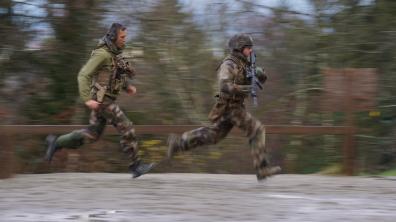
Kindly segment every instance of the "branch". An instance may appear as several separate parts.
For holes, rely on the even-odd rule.
[[[245,4],[249,4],[255,7],[257,7],[271,10],[272,11],[280,11],[286,13],[300,15],[312,17],[316,17],[315,16],[314,14],[304,13],[292,10],[290,10],[282,8],[273,7],[257,4],[253,3],[249,1],[243,0],[235,0],[237,1]]]
[[[29,18],[42,19],[46,19],[46,17],[36,16],[32,15],[22,14],[11,13],[10,15],[9,13],[9,16],[13,16],[24,17]]]
[[[14,1],[15,2],[13,3],[26,5],[33,6],[41,8],[44,7],[39,5],[26,2]]]

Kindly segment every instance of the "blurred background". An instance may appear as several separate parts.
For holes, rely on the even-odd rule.
[[[227,54],[227,42],[232,35],[241,32],[250,33],[254,39],[258,65],[264,67],[269,78],[259,96],[259,107],[253,108],[250,100],[246,102],[249,110],[266,125],[347,126],[355,128],[353,135],[355,174],[396,175],[396,28],[396,2],[388,0],[226,0],[111,0],[0,0],[0,125],[51,125],[88,124],[88,112],[79,99],[76,79],[79,70],[89,57],[91,51],[113,22],[118,22],[127,26],[129,37],[125,53],[137,69],[136,84],[139,93],[133,97],[122,95],[117,101],[135,125],[208,125],[207,117],[217,91],[216,68]],[[80,171],[126,172],[127,159],[119,149],[117,136],[105,135],[97,144],[84,146],[79,150],[60,151],[51,165],[43,162],[45,136],[32,133],[12,134],[8,139],[9,156],[4,156],[6,145],[2,144],[3,160],[11,158],[12,170],[18,173],[34,173]],[[268,134],[267,146],[272,150],[273,162],[282,166],[285,173],[318,173],[337,174],[342,172],[345,140],[345,135]],[[254,173],[247,139],[240,136],[230,136],[218,145],[201,148],[178,156],[171,165],[165,165],[155,171],[165,172]],[[164,157],[166,150],[166,136],[153,134],[139,136],[141,152],[145,159],[159,161]],[[0,133],[5,133],[8,127],[4,127]]]

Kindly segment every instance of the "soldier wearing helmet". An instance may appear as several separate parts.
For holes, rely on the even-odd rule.
[[[250,35],[244,34],[238,34],[236,35],[235,35],[229,40],[228,45],[229,49],[233,51],[238,51],[242,52],[244,47],[253,47],[253,40]]]
[[[236,34],[228,42],[230,53],[223,61],[218,70],[218,84],[219,92],[217,96],[217,101],[209,114],[209,119],[213,125],[198,128],[184,133],[180,136],[171,133],[168,139],[168,157],[171,158],[175,153],[192,149],[204,145],[215,144],[224,138],[231,130],[235,126],[241,129],[249,139],[253,160],[253,164],[256,170],[257,179],[261,180],[280,171],[280,167],[276,166],[272,168],[269,164],[269,156],[268,151],[265,147],[265,128],[263,124],[249,113],[245,108],[244,101],[250,92],[251,86],[250,80],[247,77],[247,70],[250,64],[249,57],[253,49],[253,39],[248,34]],[[263,84],[267,78],[261,68],[257,68],[256,73],[257,79]]]

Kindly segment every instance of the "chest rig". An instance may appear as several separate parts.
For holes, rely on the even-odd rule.
[[[233,83],[236,84],[241,85],[245,85],[249,84],[249,80],[247,78],[247,68],[248,68],[246,64],[236,57],[232,55],[230,55],[224,59],[223,62],[223,63],[228,60],[230,60],[236,64],[237,66],[237,75],[235,76],[234,77]]]
[[[127,60],[118,54],[117,56],[112,56],[98,71],[97,75],[93,78],[92,91],[93,99],[99,102],[103,102],[106,96],[113,100],[117,97],[122,89],[126,89],[128,85],[128,79],[130,79],[135,75],[134,71]]]

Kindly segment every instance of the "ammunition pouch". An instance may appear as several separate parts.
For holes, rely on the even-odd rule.
[[[212,108],[208,116],[209,120],[213,123],[220,119],[221,116],[225,115],[225,114],[229,108],[230,109],[243,106],[244,100],[244,96],[235,95],[231,95],[224,93],[220,93],[214,97],[218,98],[217,99],[217,101]]]
[[[92,99],[96,100],[97,102],[102,103],[106,94],[107,88],[107,86],[102,86],[98,83],[95,83],[92,88]]]
[[[220,119],[220,118],[225,112],[227,107],[227,103],[226,102],[219,99],[214,105],[210,112],[208,116],[208,118],[212,123],[215,122]]]
[[[244,94],[230,94],[222,92],[215,96],[219,98],[219,102],[221,100],[227,103],[239,104],[243,104],[246,97],[246,95]]]
[[[111,84],[111,88],[110,92],[114,94],[118,94],[123,87],[124,84],[122,79],[119,79],[117,78],[112,80],[110,86]]]

